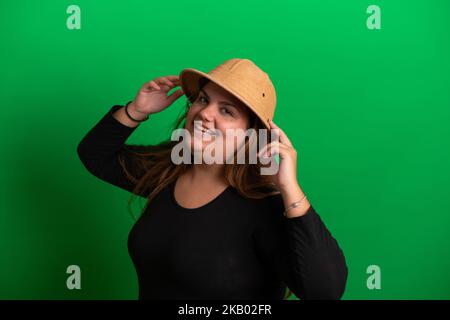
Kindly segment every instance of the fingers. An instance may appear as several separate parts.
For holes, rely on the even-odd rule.
[[[157,81],[159,83],[169,85],[167,86],[173,87],[177,86],[180,84],[179,77],[177,76],[163,76],[165,77],[160,77],[154,80]]]
[[[179,76],[175,75],[170,75],[165,77],[167,78],[167,79],[171,81],[179,81]]]
[[[291,142],[288,138],[287,136],[282,129],[278,127],[273,121],[269,119],[269,123],[272,129],[278,129],[277,132],[279,136],[281,142],[291,147],[293,147],[292,143]]]
[[[161,90],[160,86],[154,81],[153,80],[149,82],[149,87],[150,87],[156,90]]]
[[[159,77],[144,84],[143,89],[147,91],[155,90],[158,91],[162,90],[163,91],[169,91],[173,88],[177,86],[180,86],[180,81],[178,76],[172,75],[168,75],[170,76]]]
[[[166,92],[170,91],[171,87],[172,86],[166,85],[160,85],[161,90],[162,92]]]
[[[175,85],[170,80],[165,77],[161,77],[154,80],[159,84],[164,84],[168,86],[172,87]]]
[[[271,157],[272,155],[279,154],[281,159],[282,157],[283,159],[283,153],[291,151],[291,147],[282,143],[278,141],[274,141],[272,142],[267,144],[258,152],[257,156],[258,158],[262,156],[263,155],[267,157]]]
[[[184,93],[182,89],[181,88],[175,91],[170,95],[168,97],[169,101],[172,103],[183,95],[184,95]]]

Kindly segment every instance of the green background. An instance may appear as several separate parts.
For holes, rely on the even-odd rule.
[[[350,270],[344,299],[450,299],[449,196],[450,169],[450,1],[436,1],[253,1],[43,1],[23,0],[1,2],[0,98],[2,102],[1,148],[0,251],[0,299],[137,299],[137,278],[126,246],[128,234],[134,222],[126,208],[130,194],[90,175],[78,160],[76,148],[82,137],[114,104],[123,104],[132,99],[143,83],[159,76],[179,73],[186,66],[208,71],[231,57],[250,58],[269,74],[276,88],[278,100],[275,121],[288,135],[298,152],[298,178],[300,185],[344,251]],[[171,124],[184,106],[183,98],[138,128],[127,142],[154,144],[169,136]],[[72,3],[81,7],[81,30],[68,30],[66,8]],[[381,7],[381,30],[368,30],[366,8],[372,3]],[[81,267],[81,290],[68,290],[66,269],[71,263]],[[373,264],[381,267],[381,290],[368,290],[366,268]]]

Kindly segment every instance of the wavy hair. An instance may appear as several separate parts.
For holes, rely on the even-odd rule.
[[[134,189],[128,202],[128,209],[133,218],[137,220],[132,211],[132,204],[137,195],[144,194],[148,194],[145,205],[141,210],[141,214],[146,210],[149,204],[155,197],[160,192],[180,176],[190,169],[193,164],[174,164],[171,159],[172,148],[180,142],[167,139],[156,145],[143,146],[127,145],[128,156],[132,157],[138,167],[144,168],[144,174],[139,177],[135,177],[126,166],[126,160],[123,153],[119,153],[119,162],[125,173],[127,179],[135,185]],[[229,184],[233,187],[244,197],[254,199],[260,199],[281,193],[268,175],[260,175],[260,169],[268,165],[262,164],[258,158],[255,164],[246,163],[242,164],[235,163],[225,164],[225,178]],[[185,122],[189,109],[198,96],[198,92],[187,97],[185,110],[175,121],[173,130],[185,127]],[[250,112],[250,127],[256,131],[265,127],[261,120],[252,112]],[[244,146],[246,160],[249,158],[250,142],[247,136]],[[205,78],[199,78],[199,87],[201,88],[207,84],[209,80]],[[285,300],[293,293],[288,289],[289,294],[285,296]],[[256,143],[259,143],[257,135],[255,135]],[[236,160],[237,149],[233,155]]]

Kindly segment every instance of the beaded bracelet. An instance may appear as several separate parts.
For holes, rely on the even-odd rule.
[[[128,109],[128,105],[133,101],[129,101],[125,106],[125,112],[128,117],[132,120],[136,122],[143,122],[149,119],[149,118],[148,114],[147,117],[141,120],[134,119],[129,113],[127,107]]]
[[[293,208],[298,207],[303,200],[306,199],[306,195],[304,195],[301,199],[295,202],[286,208],[286,209],[283,213],[285,217],[287,212],[288,211]]]

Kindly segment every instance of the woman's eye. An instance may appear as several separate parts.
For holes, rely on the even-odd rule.
[[[203,96],[199,96],[198,99],[198,100],[200,104],[204,104],[204,105],[208,104],[208,100]],[[234,115],[233,112],[232,112],[227,108],[223,107],[221,110],[226,114],[228,114],[232,116]]]
[[[204,98],[206,97],[201,96],[200,95],[199,100],[201,103],[205,103],[208,101]]]
[[[233,116],[233,113],[226,108],[223,108],[221,109],[226,111],[224,112],[230,115]]]

